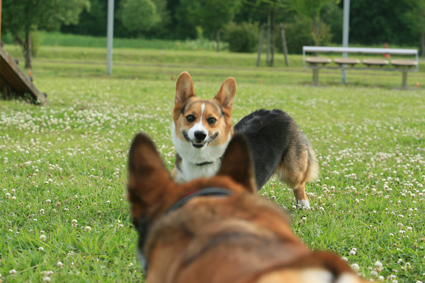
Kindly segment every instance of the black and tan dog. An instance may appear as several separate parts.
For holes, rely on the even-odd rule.
[[[203,178],[182,184],[175,183],[165,168],[153,142],[144,134],[138,134],[133,141],[129,155],[128,197],[131,204],[131,212],[139,237],[138,249],[139,257],[144,268],[147,283],[236,283],[271,283],[275,282],[296,283],[363,283],[339,257],[331,253],[310,251],[291,231],[287,215],[284,210],[268,200],[257,195],[249,146],[243,135],[235,135],[230,142],[222,159],[221,167],[216,176],[209,179]]]
[[[233,102],[236,92],[236,81],[232,78],[228,78],[222,85],[217,95],[212,99],[204,100],[195,96],[192,80],[188,72],[182,72],[178,78],[176,85],[175,106],[173,112],[172,137],[177,152],[175,166],[172,173],[174,180],[181,183],[202,177],[212,177],[218,172],[223,154],[234,133],[241,133],[245,134],[251,146],[253,158],[257,188],[261,189],[274,173],[293,189],[297,204],[304,208],[309,208],[309,202],[305,192],[305,183],[316,178],[318,170],[314,152],[308,141],[302,133],[293,118],[280,109],[255,111],[242,119],[233,127],[231,121]]]

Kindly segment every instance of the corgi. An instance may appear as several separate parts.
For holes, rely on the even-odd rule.
[[[137,246],[139,260],[144,270],[145,283],[231,283],[235,282],[244,283],[365,283],[337,255],[328,252],[310,251],[291,231],[287,213],[280,207],[269,200],[256,194],[256,184],[248,142],[242,134],[235,134],[221,158],[221,164],[216,176],[209,178],[201,178],[182,184],[174,182],[165,167],[152,141],[147,135],[140,133],[134,138],[129,153],[128,170],[129,174],[127,188],[131,214],[139,238]]]
[[[234,133],[242,133],[246,135],[252,150],[257,188],[261,189],[274,173],[293,189],[296,203],[303,209],[309,209],[310,205],[305,190],[305,183],[313,180],[317,177],[318,169],[314,151],[307,139],[300,130],[294,119],[282,110],[259,110],[252,113],[242,119],[233,127],[231,120],[233,103],[237,88],[235,79],[231,77],[225,80],[216,96],[207,100],[196,97],[193,86],[192,79],[188,72],[182,72],[177,79],[173,113],[172,131],[172,140],[176,149],[176,158],[172,174],[174,180],[179,183],[187,182],[200,177],[213,177],[218,171],[221,164],[221,158]]]

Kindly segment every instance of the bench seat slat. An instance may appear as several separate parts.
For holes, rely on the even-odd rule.
[[[361,62],[364,62],[362,63],[369,66],[373,65],[376,65],[381,66],[388,65],[388,60],[378,59],[365,59]]]
[[[391,64],[395,66],[408,67],[412,67],[417,66],[417,62],[413,60],[404,60],[399,59],[395,60],[391,60]]]
[[[306,62],[310,64],[327,64],[331,62],[331,59],[330,58],[318,57],[308,57],[310,58],[306,58]]]
[[[360,60],[352,58],[338,58],[334,59],[334,61],[335,63],[340,65],[345,64],[353,65],[361,63],[360,62]]]

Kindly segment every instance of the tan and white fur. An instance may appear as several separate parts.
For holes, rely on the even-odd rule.
[[[305,183],[316,178],[318,170],[314,152],[293,118],[283,111],[278,109],[272,110],[258,110],[245,117],[234,127],[231,122],[233,102],[237,88],[235,79],[229,78],[225,80],[216,96],[207,100],[196,97],[194,90],[192,79],[188,72],[182,72],[176,82],[175,106],[173,112],[172,139],[177,151],[175,165],[172,172],[173,179],[179,183],[187,182],[202,177],[208,178],[214,176],[219,170],[222,156],[235,131],[246,135],[252,147],[258,190],[265,184],[272,174],[276,174],[278,178],[290,186],[293,190],[297,204],[302,208],[311,208],[305,190]]]
[[[228,78],[223,84],[217,95],[213,99],[207,100],[203,100],[195,96],[192,81],[190,76],[187,72],[183,72],[178,78],[176,87],[175,106],[173,111],[172,138],[178,154],[176,158],[176,165],[172,173],[175,180],[180,183],[186,182],[201,177],[211,177],[215,175],[220,167],[221,162],[220,158],[223,154],[233,134],[233,128],[231,122],[231,114],[233,101],[236,91],[236,81],[232,78]]]

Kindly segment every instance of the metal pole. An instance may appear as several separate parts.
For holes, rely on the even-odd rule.
[[[343,15],[343,47],[348,47],[349,35],[349,16],[350,4],[350,0],[344,0]],[[346,72],[345,68],[342,72],[342,82],[345,83],[346,83]],[[343,53],[343,58],[346,58],[347,57],[347,53]],[[342,65],[345,67],[346,67],[346,65]]]
[[[109,75],[112,75],[112,58],[113,38],[113,31],[114,11],[114,0],[108,0],[108,7],[107,28],[107,71]]]

